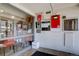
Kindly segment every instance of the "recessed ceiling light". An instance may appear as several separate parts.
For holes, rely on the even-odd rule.
[[[0,12],[4,12],[4,10],[0,10]]]
[[[12,19],[16,18],[14,17],[16,16],[11,16]]]

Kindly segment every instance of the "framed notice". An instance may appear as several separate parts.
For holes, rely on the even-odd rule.
[[[42,31],[50,31],[50,21],[43,21],[41,27],[42,27]]]
[[[51,17],[51,28],[60,28],[60,15],[54,15],[52,16]]]

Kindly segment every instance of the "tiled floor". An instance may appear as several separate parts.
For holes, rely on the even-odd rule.
[[[5,48],[5,56],[13,56],[13,55],[16,55],[16,56],[22,53],[20,53],[19,52],[23,51],[23,50],[26,52],[27,51],[27,48],[28,50],[32,48],[30,48],[28,49],[28,46],[24,48],[23,47],[17,47],[15,48],[15,54],[13,50],[13,48],[10,49],[10,48]],[[0,56],[4,56],[4,51],[3,48],[0,48]],[[25,51],[24,49],[26,49]],[[19,53],[19,54],[18,54]]]
[[[10,51],[7,55],[6,53],[6,56],[31,56],[34,52],[39,51],[43,52],[54,55],[61,56],[77,56],[73,54],[60,51],[52,50],[54,49],[41,48],[41,47],[38,49],[32,49],[31,46],[28,47],[21,50],[21,48],[19,52],[19,50],[15,53],[12,52],[14,51]],[[11,52],[11,53],[10,54],[10,52]]]
[[[40,49],[35,50],[37,49],[31,49],[26,52],[23,53],[22,56],[31,56],[34,52],[38,50],[39,51],[51,54],[59,56],[77,56],[73,54],[60,51],[52,50],[53,49],[42,48],[38,48]]]

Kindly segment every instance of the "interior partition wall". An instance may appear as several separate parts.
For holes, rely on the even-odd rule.
[[[12,18],[2,17],[2,16],[0,16],[0,51],[1,53],[0,53],[0,55],[7,55],[8,54],[8,55],[11,55],[14,52],[11,53],[12,50],[13,50],[13,46],[14,46],[15,53],[19,52],[19,51],[22,51],[24,48],[27,48],[28,46],[31,46],[31,44],[34,38],[34,17],[31,16],[29,16],[26,19],[22,19],[22,20],[11,19]],[[4,46],[1,46],[1,45],[3,45],[4,42],[7,41],[11,39],[15,41],[15,44],[13,46],[7,47],[4,48]],[[4,53],[3,49],[5,49],[5,54]],[[30,17],[32,17],[31,19]],[[1,52],[2,51],[2,52]]]

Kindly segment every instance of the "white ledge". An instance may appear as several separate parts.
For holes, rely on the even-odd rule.
[[[0,41],[6,40],[9,39],[13,39],[25,37],[33,36],[33,34],[28,34],[26,35],[17,36],[11,37],[1,38]]]

